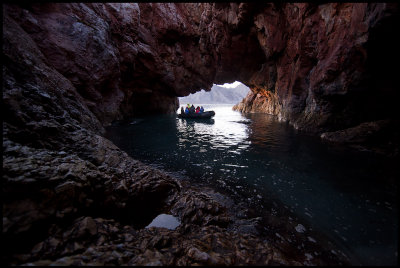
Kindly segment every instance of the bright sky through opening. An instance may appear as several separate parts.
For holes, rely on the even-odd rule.
[[[226,88],[234,88],[241,84],[240,82],[236,81],[232,83],[226,83],[222,85],[216,85],[218,86]]]

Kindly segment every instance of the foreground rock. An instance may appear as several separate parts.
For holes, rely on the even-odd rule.
[[[81,153],[85,151],[85,146],[90,145],[89,138],[96,141],[95,151],[104,152],[104,158],[97,156],[99,162],[93,163],[74,154],[43,149],[36,149],[7,141],[3,142],[4,155],[3,162],[3,243],[7,246],[3,252],[2,263],[10,265],[190,265],[289,265],[341,263],[340,258],[316,258],[311,262],[303,256],[294,255],[296,244],[287,245],[282,249],[277,249],[274,238],[261,236],[256,229],[255,219],[246,215],[231,201],[224,201],[225,197],[208,189],[188,186],[177,181],[166,174],[148,167],[132,159],[109,142],[101,137],[85,132],[86,142],[80,143]],[[144,228],[154,217],[162,212],[176,215],[182,223],[174,230],[153,227],[148,229]]]
[[[114,219],[88,216],[62,217],[62,221],[53,220],[41,237],[37,236],[32,247],[23,252],[20,247],[2,258],[5,264],[41,265],[304,265],[323,265],[343,262],[333,255],[328,258],[315,256],[312,260],[301,252],[295,245],[286,244],[282,250],[278,248],[273,237],[261,236],[254,228],[255,219],[247,217],[245,210],[238,213],[239,207],[227,206],[222,202],[217,202],[216,195],[220,198],[227,198],[206,188],[201,189],[197,188],[191,189],[187,186],[181,186],[179,191],[174,191],[164,202],[160,202],[163,212],[173,213],[181,220],[181,224],[174,230],[153,227],[149,228],[125,223]],[[132,217],[139,216],[135,210],[124,211]],[[25,239],[32,238],[32,234],[25,232]],[[252,230],[242,228],[247,226],[253,226]],[[87,210],[82,214],[94,214]],[[82,208],[74,207],[75,213]],[[99,211],[98,215],[106,215]],[[301,244],[307,243],[302,239]],[[241,215],[239,220],[236,215]]]
[[[331,258],[315,258],[312,262],[301,256],[292,257],[295,245],[290,245],[283,250],[276,248],[274,239],[259,235],[253,217],[244,215],[233,202],[223,201],[225,197],[208,189],[193,187],[181,183],[160,171],[152,169],[129,157],[104,138],[82,130],[80,148],[81,157],[71,152],[67,154],[68,145],[61,151],[34,148],[18,144],[8,140],[3,141],[3,234],[2,242],[6,245],[2,257],[2,263],[10,265],[152,265],[192,265],[196,264],[223,265],[265,264],[270,265],[298,265],[302,263],[333,263]],[[154,217],[162,212],[176,215],[182,223],[174,231],[163,228],[144,228]],[[92,154],[92,161],[82,158]],[[334,263],[341,263],[340,259],[335,259]],[[94,149],[90,153],[86,147]]]
[[[83,217],[76,220],[67,231],[55,231],[50,238],[36,245],[32,251],[32,255],[41,260],[25,263],[31,265],[153,265],[240,265],[259,264],[272,265],[280,264],[295,265],[300,263],[286,260],[278,250],[274,251],[266,241],[261,241],[254,236],[243,234],[225,233],[221,228],[213,226],[198,227],[188,233],[183,231],[186,227],[180,227],[176,230],[170,230],[163,228],[155,228],[136,230],[129,226],[122,226],[114,221],[100,218]],[[26,261],[31,258],[26,255]],[[17,256],[23,259],[25,256]]]

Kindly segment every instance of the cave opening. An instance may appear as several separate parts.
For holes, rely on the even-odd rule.
[[[238,81],[235,81],[231,83],[217,84],[213,84],[213,85],[210,91],[206,91],[203,89],[200,91],[191,94],[185,97],[180,97],[179,102],[180,106],[184,106],[187,104],[220,104],[231,104],[233,105],[238,103],[244,99],[250,91],[250,88],[244,84]]]

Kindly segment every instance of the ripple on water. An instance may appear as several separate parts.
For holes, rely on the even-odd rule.
[[[259,213],[269,213],[271,199],[278,199],[283,206],[299,217],[308,231],[313,227],[328,236],[337,248],[353,253],[360,259],[362,264],[383,265],[397,263],[397,258],[392,254],[398,250],[397,242],[398,222],[396,194],[397,189],[388,189],[382,182],[381,178],[392,176],[393,167],[387,163],[373,158],[358,156],[354,158],[347,153],[333,151],[318,140],[307,137],[266,115],[256,114],[243,114],[233,111],[227,106],[202,106],[206,109],[215,110],[216,114],[213,121],[206,123],[189,121],[166,115],[147,118],[138,124],[112,127],[107,135],[115,144],[135,158],[167,168],[172,172],[180,171],[192,179],[225,190],[229,188],[234,198],[241,201],[263,202],[266,210]],[[304,230],[298,225],[296,232]],[[340,226],[352,226],[347,229]],[[361,248],[360,244],[369,245]]]

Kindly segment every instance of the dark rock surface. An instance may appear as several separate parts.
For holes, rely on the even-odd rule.
[[[364,151],[370,151],[388,156],[399,156],[400,140],[400,123],[396,120],[380,120],[376,121],[362,123],[357,126],[338,131],[321,133],[322,140],[337,144],[345,145]]]
[[[308,260],[289,244],[286,248],[278,248],[271,238],[258,236],[251,217],[238,219],[228,206],[203,189],[191,188],[168,175],[134,160],[102,136],[105,127],[114,120],[142,113],[175,112],[178,104],[177,97],[204,89],[209,90],[214,82],[218,84],[240,80],[254,91],[249,96],[266,109],[301,128],[313,130],[335,131],[355,126],[367,121],[377,121],[391,115],[398,92],[384,67],[379,73],[377,84],[383,86],[382,91],[376,90],[376,84],[364,88],[367,73],[380,69],[377,52],[380,48],[380,32],[393,22],[397,4],[255,4],[217,3],[213,4],[91,3],[43,3],[39,4],[3,5],[3,106],[3,160],[2,197],[3,203],[2,264],[10,265],[33,264],[37,265],[142,264],[280,264],[285,265],[342,263],[338,258],[316,258]],[[160,212],[174,214],[183,223],[175,230],[144,228]],[[365,55],[373,55],[370,69],[364,70]],[[323,138],[340,141],[341,134],[334,135],[327,133]],[[364,104],[379,112],[376,118],[364,108]],[[354,131],[369,129],[373,125],[363,125]],[[374,101],[361,96],[375,93]]]
[[[319,133],[354,127],[362,123],[393,118],[397,118],[392,97],[397,100],[399,84],[394,74],[399,57],[394,37],[396,30],[396,22],[399,22],[398,4],[348,3],[328,3],[319,5],[310,3],[290,3],[279,6],[270,6],[255,17],[254,23],[258,33],[258,39],[264,50],[266,58],[263,68],[263,74],[253,77],[246,83],[254,91],[244,101],[235,107],[237,110],[249,112],[265,112],[276,115],[283,120],[287,120],[298,129]]]

